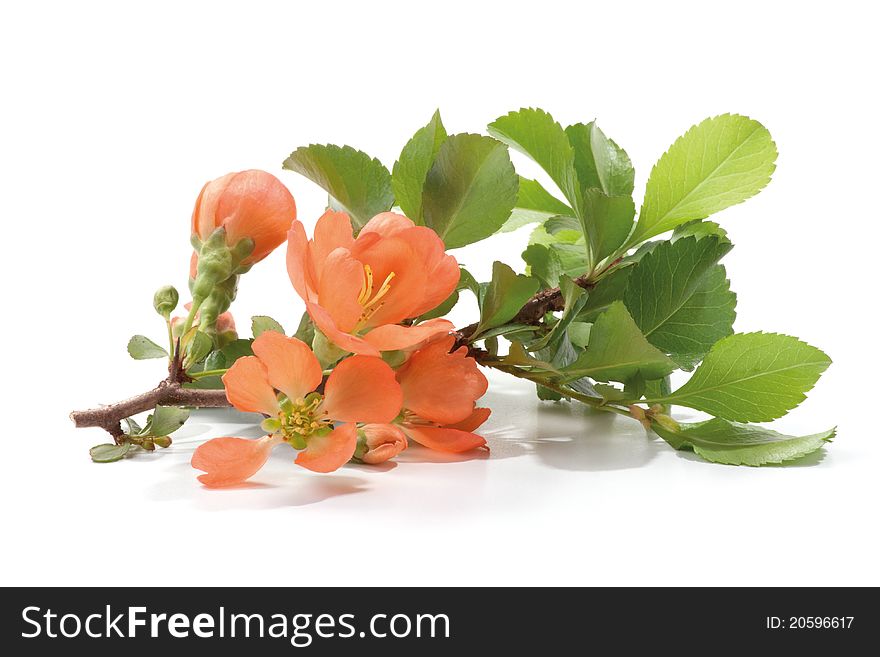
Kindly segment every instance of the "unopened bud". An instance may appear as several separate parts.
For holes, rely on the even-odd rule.
[[[159,436],[153,438],[153,442],[157,447],[165,448],[169,447],[172,443],[172,439],[168,436]]]
[[[173,286],[167,285],[160,288],[155,292],[153,300],[153,306],[156,312],[164,318],[168,319],[170,315],[176,308],[179,301],[179,295],[177,290]]]

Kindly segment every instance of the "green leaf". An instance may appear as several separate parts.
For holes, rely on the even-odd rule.
[[[517,275],[507,264],[497,261],[493,263],[492,279],[488,287],[482,304],[480,321],[475,335],[504,324],[513,318],[531,296],[536,293],[539,287],[539,283],[537,279],[523,275]]]
[[[690,449],[709,461],[722,464],[756,466],[781,463],[800,458],[817,450],[835,437],[836,428],[819,433],[805,436],[789,436],[761,427],[714,418],[703,422],[680,425],[680,430],[674,431],[655,422],[652,429],[676,449]]]
[[[558,187],[573,208],[577,209],[580,205],[581,189],[575,168],[574,151],[563,128],[547,113],[540,109],[524,108],[501,117],[487,127],[489,134],[528,156],[543,168]]]
[[[544,226],[537,226],[530,236],[529,244],[539,244],[545,246],[553,251],[562,265],[562,273],[574,278],[585,273],[587,268],[584,238],[578,226],[578,231],[562,230],[552,235],[546,231]]]
[[[636,228],[628,243],[633,245],[691,220],[704,218],[714,213],[744,201],[759,192],[769,181],[774,170],[777,151],[769,132],[759,123],[745,116],[727,114],[707,119],[689,130],[673,144],[655,165],[647,182],[644,201]]]
[[[135,335],[129,341],[127,347],[129,355],[134,359],[139,360],[161,358],[168,358],[168,353],[166,350],[143,335]]]
[[[185,369],[188,369],[206,358],[213,348],[213,339],[205,333],[200,331],[194,331],[184,351],[185,353],[183,365]]]
[[[94,462],[101,463],[108,463],[117,461],[121,459],[127,454],[131,447],[130,443],[125,443],[120,445],[112,444],[102,444],[92,447],[89,451],[91,457]]]
[[[267,316],[258,316],[252,316],[252,335],[255,338],[267,331],[275,331],[285,336],[285,331],[281,324],[272,318]]]
[[[148,425],[149,435],[156,436],[167,436],[177,430],[185,423],[189,416],[189,410],[174,406],[157,406],[150,418]]]
[[[577,242],[583,233],[583,228],[581,222],[577,219],[571,216],[557,215],[546,220],[544,224],[544,228],[550,235],[558,235],[563,232],[570,240],[573,236]]]
[[[622,302],[616,300],[596,320],[591,330],[587,349],[570,365],[562,370],[567,380],[573,380],[587,376],[600,381],[619,381],[624,382],[638,374],[647,379],[661,378],[675,369],[675,364],[664,354],[649,343],[644,337]]]
[[[448,248],[457,248],[489,237],[501,227],[510,215],[517,198],[518,179],[505,146],[492,138],[470,134],[451,135],[441,146],[426,178],[422,199],[424,223],[439,234]]]
[[[725,229],[715,222],[700,220],[696,220],[680,225],[674,229],[673,233],[670,239],[674,242],[689,237],[694,237],[697,239],[701,239],[705,237],[715,237],[723,241],[730,242]]]
[[[716,342],[689,381],[671,394],[649,401],[660,403],[672,403],[703,411],[724,419],[742,422],[763,422],[781,417],[805,399],[805,393],[810,390],[831,362],[828,356],[820,350],[790,336],[761,332],[732,335]]]
[[[314,331],[315,333],[314,325],[308,312],[303,312],[297,329],[293,336],[309,345],[311,344],[314,337]]]
[[[391,182],[391,175],[380,161],[348,146],[322,145],[313,144],[299,148],[284,161],[283,168],[294,171],[304,176],[327,191],[341,208],[349,214],[356,229],[360,229],[372,217],[391,208],[394,201]]]
[[[635,269],[631,266],[616,268],[604,277],[591,289],[586,303],[578,316],[578,321],[592,322],[599,313],[605,311],[612,303],[623,299],[629,282],[629,277]]]
[[[546,246],[538,244],[533,244],[528,246],[522,254],[522,258],[528,265],[527,273],[539,279],[543,287],[557,287],[559,284],[559,279],[563,272],[561,261],[557,253]]]
[[[635,206],[631,196],[608,196],[599,189],[591,188],[584,192],[581,224],[584,234],[588,237],[594,262],[598,262],[615,252],[626,240],[632,228],[635,211]]]
[[[587,124],[574,124],[564,130],[574,150],[576,171],[582,188],[597,188],[609,196],[631,196],[634,188],[634,170],[627,153],[614,142],[606,137],[594,122]]]
[[[566,332],[569,326],[580,311],[587,299],[587,292],[568,277],[564,276],[559,280],[559,285],[564,301],[563,314],[544,337],[536,343],[529,345],[530,350],[539,350],[547,347],[556,348],[562,337]]]
[[[525,178],[519,176],[519,189],[516,204],[511,215],[502,227],[501,232],[510,232],[530,223],[539,223],[557,215],[573,216],[574,212],[570,207],[552,195],[538,181]]]
[[[239,358],[243,356],[254,356],[252,346],[253,340],[249,339],[237,339],[224,346],[221,350],[226,359],[229,367]]]
[[[448,137],[441,120],[439,110],[437,110],[427,125],[419,129],[404,147],[392,170],[392,186],[396,202],[403,211],[405,215],[418,224],[423,224],[422,211],[422,195],[426,177],[442,144]]]
[[[691,237],[674,241],[663,241],[639,261],[629,277],[624,300],[634,319],[649,342],[665,352],[687,369],[691,369],[719,339],[731,334],[735,313],[736,295],[730,291],[724,268],[716,263],[732,248],[731,244],[716,237],[700,239]]]
[[[133,417],[129,417],[122,420],[126,427],[125,431],[126,435],[136,435],[142,432],[142,428],[139,424]]]

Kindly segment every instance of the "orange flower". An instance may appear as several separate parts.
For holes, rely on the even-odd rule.
[[[369,464],[377,464],[387,461],[407,448],[407,437],[400,428],[392,424],[367,424],[361,430],[363,434],[363,439],[360,443],[355,454],[362,462]]]
[[[355,239],[348,214],[328,210],[317,222],[312,240],[308,240],[302,224],[295,220],[288,234],[287,266],[292,285],[305,302],[313,322],[329,340],[344,350],[360,354],[378,356],[381,351],[405,349],[439,334],[448,333],[453,327],[447,320],[435,319],[413,326],[399,325],[403,320],[416,317],[438,306],[453,292],[461,274],[455,258],[446,254],[442,240],[429,227],[417,226],[405,216],[389,212],[379,214],[367,223]]]
[[[396,377],[403,392],[403,411],[395,423],[379,426],[369,425],[364,428],[367,437],[382,432],[387,435],[398,426],[408,437],[429,448],[449,452],[462,452],[487,445],[485,439],[473,432],[487,420],[491,412],[489,408],[477,408],[475,402],[486,392],[488,385],[486,378],[479,370],[474,359],[467,356],[467,349],[463,347],[450,353],[455,340],[451,335],[434,341],[416,352],[397,372]]]
[[[269,331],[260,335],[253,343],[254,356],[240,357],[223,377],[227,398],[234,407],[245,412],[258,412],[270,416],[261,424],[270,435],[258,440],[224,437],[211,440],[197,448],[192,460],[193,467],[205,471],[198,479],[208,486],[226,486],[242,482],[262,467],[274,445],[286,442],[300,451],[295,462],[303,467],[318,472],[331,472],[351,459],[357,446],[357,422],[387,423],[399,414],[403,395],[391,368],[378,357],[353,356],[340,362],[327,379],[322,393],[314,391],[322,384],[323,374],[319,362],[308,346],[300,340]]]
[[[287,189],[275,176],[261,170],[250,170],[228,174],[205,184],[199,195],[192,216],[192,234],[204,243],[217,227],[226,229],[226,242],[231,247],[248,238],[254,241],[254,249],[241,264],[248,265],[261,260],[284,241],[291,224],[296,218],[296,207],[293,197]]]

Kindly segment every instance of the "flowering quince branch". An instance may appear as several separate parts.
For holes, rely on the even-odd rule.
[[[197,447],[191,463],[208,487],[236,485],[254,475],[280,444],[296,449],[295,465],[317,472],[330,472],[351,461],[374,465],[395,457],[413,442],[434,450],[461,452],[487,447],[478,431],[492,411],[477,404],[489,385],[478,364],[534,383],[539,400],[575,402],[635,419],[676,449],[692,450],[711,462],[751,466],[791,461],[824,447],[836,430],[791,437],[751,423],[777,419],[799,404],[831,362],[823,352],[795,338],[771,333],[734,333],[735,298],[720,260],[733,247],[723,228],[705,218],[760,192],[775,169],[776,147],[764,126],[745,116],[723,114],[693,126],[655,163],[636,213],[633,167],[626,152],[592,123],[563,127],[541,109],[520,109],[488,125],[490,136],[447,133],[438,112],[408,140],[391,172],[379,161],[348,146],[310,145],[295,150],[283,164],[324,188],[330,199],[310,238],[297,218],[293,197],[273,175],[259,171],[235,172],[204,185],[193,212],[188,314],[171,318],[180,298],[173,286],[158,289],[153,306],[166,323],[168,350],[141,335],[128,342],[132,358],[168,358],[170,376],[153,390],[112,406],[72,413],[75,425],[104,427],[115,441],[91,449],[94,461],[118,461],[133,450],[166,447],[192,407],[226,406],[263,415],[264,438],[217,437]],[[307,309],[293,337],[267,315],[252,318],[252,338],[239,338],[230,310],[240,275],[286,241],[288,279]],[[488,282],[479,282],[447,251],[535,223],[525,252],[525,274],[497,260]],[[541,182],[517,176],[508,148],[535,160],[562,196],[554,195]],[[479,320],[458,330],[445,317],[468,290],[478,300]],[[680,423],[671,414],[677,404],[708,414],[704,422]],[[687,382],[673,390],[669,376],[676,370],[694,373]],[[143,428],[131,416],[153,409]]]

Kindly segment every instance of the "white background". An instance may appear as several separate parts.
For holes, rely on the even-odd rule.
[[[878,190],[877,18],[871,3],[714,3],[454,2],[436,3],[342,2],[4,3],[0,15],[0,179],[2,183],[2,525],[1,584],[879,584],[876,257]],[[637,195],[655,159],[692,123],[722,112],[746,113],[767,125],[781,150],[774,180],[760,196],[717,216],[737,246],[725,261],[739,299],[737,329],[791,333],[829,352],[835,362],[803,405],[777,424],[781,430],[815,432],[839,424],[839,436],[824,457],[795,467],[755,469],[711,465],[672,450],[625,418],[597,417],[563,405],[539,405],[527,385],[494,376],[487,401],[496,411],[486,426],[490,458],[450,459],[413,447],[394,468],[349,467],[322,477],[292,466],[292,452],[279,449],[251,486],[226,492],[202,489],[187,462],[199,441],[229,431],[256,436],[247,418],[226,412],[197,414],[166,452],[109,465],[91,464],[86,449],[105,439],[100,430],[73,430],[67,412],[143,391],[163,377],[161,361],[132,362],[124,350],[130,334],[145,333],[161,341],[163,326],[151,309],[152,292],[163,283],[186,287],[190,212],[202,183],[232,170],[264,167],[290,186],[308,230],[322,210],[325,197],[313,184],[279,167],[291,149],[312,142],[351,144],[391,164],[408,138],[440,106],[449,132],[479,132],[498,115],[529,105],[546,108],[563,124],[594,119],[628,150],[637,168]],[[270,314],[292,329],[302,309],[285,276],[282,248],[244,277],[234,311],[245,334],[252,314]],[[455,255],[483,276],[495,257],[517,266],[527,231],[480,243]],[[474,309],[466,304],[454,320],[467,324]],[[516,155],[522,173],[535,170]]]

